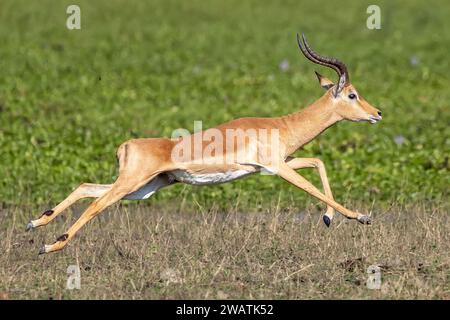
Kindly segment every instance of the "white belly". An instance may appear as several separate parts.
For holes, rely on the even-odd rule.
[[[182,170],[175,170],[168,173],[176,180],[185,183],[195,185],[204,185],[217,184],[231,181],[253,173],[255,171],[241,170],[236,170],[224,172],[212,173],[192,173]]]

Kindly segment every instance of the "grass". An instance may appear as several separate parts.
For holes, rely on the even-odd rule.
[[[305,32],[313,46],[325,54],[336,56],[347,63],[352,81],[366,99],[383,111],[383,121],[375,126],[357,123],[342,123],[330,129],[296,155],[319,157],[325,162],[336,198],[342,200],[375,202],[379,207],[416,202],[448,203],[449,106],[449,64],[445,45],[450,39],[450,32],[446,26],[450,5],[444,2],[401,1],[379,1],[382,12],[382,30],[366,29],[366,7],[373,2],[328,3],[325,11],[318,10],[316,3],[292,1],[274,2],[242,1],[150,1],[78,1],[82,13],[81,30],[71,31],[65,28],[67,1],[3,1],[0,5],[0,70],[0,150],[0,186],[1,202],[8,205],[31,204],[41,207],[57,203],[82,182],[111,183],[117,176],[115,150],[121,142],[134,137],[170,136],[173,130],[182,127],[193,131],[193,120],[202,120],[205,128],[242,116],[276,116],[300,110],[323,94],[312,71],[318,70],[334,79],[332,72],[311,64],[299,53],[295,38],[296,32]],[[209,188],[190,187],[190,202],[195,199],[206,206],[218,205],[227,210],[230,198],[241,192],[241,200],[247,207],[264,206],[274,197],[273,190],[282,190],[281,201],[285,205],[303,206],[308,197],[278,178],[255,176],[241,181]],[[155,201],[168,203],[177,199],[182,187],[176,186],[160,193]],[[306,177],[318,184],[318,175],[310,170],[304,170]],[[279,66],[282,61],[288,61],[289,68],[283,71]]]
[[[86,226],[62,253],[38,256],[37,247],[59,235],[81,211],[82,207],[75,208],[47,226],[30,233],[23,233],[24,220],[21,208],[3,210],[0,234],[0,296],[9,299],[203,299],[346,299],[450,299],[450,227],[448,214],[439,207],[428,208],[424,206],[394,207],[374,215],[375,223],[370,226],[364,226],[352,221],[338,217],[330,229],[326,228],[314,207],[301,212],[294,208],[275,206],[259,211],[247,211],[239,206],[226,212],[200,207],[193,211],[177,207],[140,206],[115,206]],[[372,265],[380,265],[382,285],[380,291],[366,288],[367,268]],[[79,265],[81,272],[81,290],[66,290],[68,265]]]
[[[81,30],[66,29],[66,8],[72,1],[49,1],[2,0],[0,4],[0,251],[0,298],[328,298],[449,299],[449,211],[450,91],[448,49],[450,4],[443,1],[376,1],[381,8],[382,30],[366,29],[367,8],[374,1],[329,1],[324,7],[310,1],[226,1],[120,0],[76,1],[81,8]],[[317,52],[337,57],[347,63],[352,83],[369,102],[383,111],[383,121],[375,125],[348,122],[335,125],[295,155],[320,158],[324,161],[335,198],[347,207],[374,215],[376,224],[366,227],[338,219],[330,230],[321,225],[318,204],[302,192],[273,176],[256,175],[236,182],[205,188],[177,185],[163,190],[147,202],[116,204],[86,226],[64,252],[41,257],[35,255],[42,242],[50,243],[68,227],[84,207],[78,205],[47,227],[26,235],[23,231],[26,222],[62,200],[82,182],[111,183],[117,176],[115,153],[119,145],[129,138],[167,136],[180,127],[192,131],[194,120],[202,120],[205,128],[243,116],[278,116],[299,110],[323,95],[312,71],[317,70],[335,80],[333,72],[311,64],[298,51],[294,34],[304,32]],[[372,263],[381,265],[384,285],[380,291],[365,288],[366,270]],[[82,271],[82,290],[65,290],[67,265],[78,264]],[[312,170],[301,170],[305,177],[320,186],[319,176]]]

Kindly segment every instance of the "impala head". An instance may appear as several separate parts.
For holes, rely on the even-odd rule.
[[[308,44],[303,33],[302,41],[297,33],[297,40],[300,49],[307,59],[317,64],[328,67],[336,71],[339,78],[338,83],[334,84],[332,81],[316,72],[317,77],[321,86],[327,90],[326,96],[330,99],[329,106],[334,109],[337,114],[344,119],[354,121],[367,121],[373,124],[382,119],[380,110],[372,106],[361,96],[350,82],[347,68],[344,63],[334,58],[328,58],[317,54]]]

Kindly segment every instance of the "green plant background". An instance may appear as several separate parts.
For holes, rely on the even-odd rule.
[[[320,4],[315,1],[75,1],[81,8],[81,30],[69,30],[65,27],[67,6],[74,1],[2,1],[0,7],[0,201],[4,204],[43,206],[57,203],[82,182],[111,183],[117,175],[115,152],[121,142],[136,137],[170,136],[173,130],[180,127],[193,130],[193,120],[202,120],[205,128],[242,116],[278,116],[302,109],[323,94],[312,71],[317,70],[335,79],[333,72],[312,64],[299,54],[295,38],[296,32],[304,32],[315,49],[321,53],[335,56],[347,63],[353,83],[368,101],[383,110],[383,121],[375,125],[343,122],[331,128],[296,155],[319,157],[325,162],[335,197],[340,201],[362,201],[379,205],[427,201],[448,204],[450,112],[449,75],[450,3],[445,1],[329,1]],[[233,206],[237,201],[247,207],[264,206],[274,202],[304,206],[310,197],[276,177],[255,175],[249,178],[213,187],[175,186],[162,191],[149,201],[168,202],[181,201],[181,197],[206,205]],[[367,8],[372,3],[381,7],[382,30],[370,30],[366,28]],[[302,174],[319,186],[318,173],[305,169]],[[283,61],[289,65],[286,71],[279,67]]]

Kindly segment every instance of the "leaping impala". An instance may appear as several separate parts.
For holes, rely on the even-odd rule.
[[[62,250],[81,227],[107,207],[122,199],[146,199],[162,188],[178,182],[197,185],[208,185],[226,182],[265,170],[277,175],[325,203],[328,207],[322,220],[329,226],[336,210],[348,218],[357,220],[363,224],[370,224],[371,220],[368,216],[345,208],[334,200],[329,184],[323,162],[316,158],[293,158],[289,156],[313,139],[329,127],[342,120],[376,122],[382,119],[380,110],[372,106],[361,96],[350,82],[346,65],[336,59],[320,56],[309,46],[304,35],[301,40],[297,34],[297,42],[302,53],[312,62],[335,70],[339,78],[337,84],[315,72],[320,84],[326,91],[324,95],[305,109],[285,116],[270,118],[240,118],[207,130],[173,139],[161,138],[134,139],[125,142],[118,148],[119,176],[113,184],[97,184],[83,183],[63,201],[51,210],[45,211],[39,219],[29,222],[27,230],[46,225],[64,210],[78,200],[84,198],[96,198],[73,225],[51,245],[45,245],[40,249],[39,254]],[[317,168],[324,188],[324,194],[294,170],[302,168]]]

